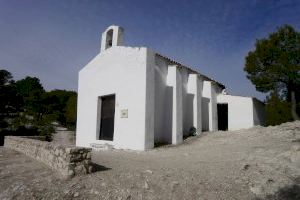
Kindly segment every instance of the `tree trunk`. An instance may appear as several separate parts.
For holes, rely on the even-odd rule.
[[[293,91],[291,91],[291,105],[292,103],[291,108],[291,113],[294,121],[295,120],[299,120],[299,117],[296,111],[296,101],[295,92]]]

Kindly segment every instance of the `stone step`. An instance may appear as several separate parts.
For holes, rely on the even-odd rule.
[[[109,144],[103,144],[91,143],[90,146],[93,150],[98,151],[109,150],[113,149],[113,145]]]

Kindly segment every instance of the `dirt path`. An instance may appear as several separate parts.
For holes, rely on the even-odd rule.
[[[145,152],[139,152],[116,150],[93,152],[92,160],[99,165],[99,171],[90,175],[74,178],[70,180],[60,180],[55,173],[48,169],[44,165],[13,151],[0,147],[0,199],[43,199],[143,199],[277,199],[299,199],[300,195],[300,122],[287,123],[278,127],[270,127],[266,128],[256,127],[252,129],[230,132],[224,132],[206,133],[200,136],[189,138],[181,145],[173,147],[164,147]]]
[[[55,134],[53,134],[53,141],[51,142],[67,146],[71,146],[75,145],[74,131],[68,131],[66,128],[62,127],[56,127],[55,130]]]

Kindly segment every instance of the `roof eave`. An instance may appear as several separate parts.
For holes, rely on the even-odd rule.
[[[210,78],[207,76],[197,71],[192,68],[182,64],[176,61],[169,58],[158,53],[156,53],[156,55],[166,60],[171,64],[174,64],[180,67],[186,68],[187,69],[193,73],[199,74],[199,75],[203,77],[203,79],[207,81],[211,81],[217,84],[217,85],[223,89],[225,89],[225,85],[222,84],[215,80]]]

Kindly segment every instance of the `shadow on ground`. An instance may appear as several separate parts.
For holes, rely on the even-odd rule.
[[[300,198],[300,186],[295,184],[293,185],[292,185],[285,187],[281,188],[280,190],[276,192],[275,197],[275,199],[286,200],[299,200]]]
[[[273,194],[271,195],[269,195],[264,199],[269,200],[299,200],[300,198],[300,182],[292,184],[281,188]],[[261,198],[257,198],[254,200],[262,200]],[[300,176],[298,179],[300,180]]]
[[[108,168],[104,166],[94,163],[91,164],[93,168],[93,172],[92,170],[93,174],[95,172],[105,171],[110,170],[113,168]]]

